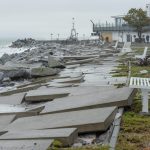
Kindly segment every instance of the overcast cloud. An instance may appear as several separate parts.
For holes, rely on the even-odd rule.
[[[145,5],[150,1],[146,0],[0,0],[0,38],[19,38],[30,37],[38,39],[49,39],[52,32],[53,34],[53,38],[56,38],[58,33],[60,34],[60,37],[67,37],[70,35],[70,31],[72,26],[72,19],[74,16],[76,23],[76,27],[77,31],[82,38],[83,34],[89,37],[92,30],[92,25],[89,19],[91,19],[95,22],[106,22],[104,21],[112,22],[111,16],[117,15],[126,14],[130,8],[141,8],[145,9]]]

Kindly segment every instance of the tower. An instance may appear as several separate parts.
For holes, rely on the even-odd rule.
[[[74,20],[76,19],[72,18],[73,23],[71,24],[73,25],[71,31],[70,39],[73,40],[77,40],[77,33],[75,27],[75,21]]]
[[[150,17],[150,4],[146,4],[146,8],[147,16]]]

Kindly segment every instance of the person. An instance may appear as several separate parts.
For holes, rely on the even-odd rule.
[[[149,35],[147,35],[146,38],[147,43],[149,43]]]

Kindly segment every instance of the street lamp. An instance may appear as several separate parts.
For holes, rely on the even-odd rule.
[[[51,32],[51,40],[52,42],[52,38],[53,34]]]
[[[58,34],[58,41],[59,39],[59,35],[61,34]]]

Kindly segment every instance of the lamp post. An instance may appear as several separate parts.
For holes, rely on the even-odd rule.
[[[53,36],[52,38],[53,34],[51,32],[51,42],[52,40]]]
[[[59,39],[60,33],[59,35],[58,33],[58,41]]]

